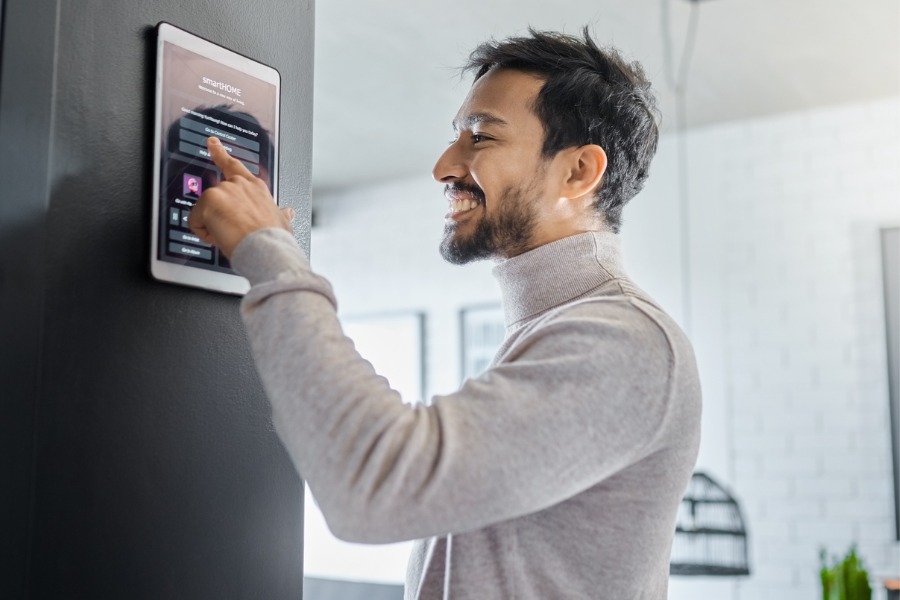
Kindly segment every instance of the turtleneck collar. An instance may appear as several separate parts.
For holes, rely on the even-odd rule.
[[[517,323],[578,297],[616,277],[623,276],[620,236],[609,232],[588,232],[560,239],[499,263],[492,269],[501,289],[506,327],[511,328]]]

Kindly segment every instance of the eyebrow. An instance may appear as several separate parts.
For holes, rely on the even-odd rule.
[[[491,124],[501,126],[507,126],[508,124],[505,120],[495,115],[488,113],[472,113],[460,119],[454,119],[452,123],[454,131],[458,131],[461,129],[467,129],[479,124]]]

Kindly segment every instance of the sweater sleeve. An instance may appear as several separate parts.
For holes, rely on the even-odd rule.
[[[651,320],[623,301],[601,308],[583,303],[533,330],[507,351],[500,363],[452,394],[435,397],[430,405],[407,405],[356,351],[337,321],[335,300],[329,283],[314,273],[293,238],[286,231],[267,229],[248,236],[234,252],[233,266],[253,284],[241,306],[258,371],[272,406],[274,426],[301,476],[306,479],[334,535],[349,541],[383,543],[467,531],[547,508],[587,489],[646,456],[663,423],[669,397],[670,352],[665,336]]]

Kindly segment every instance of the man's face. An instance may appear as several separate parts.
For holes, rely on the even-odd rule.
[[[546,159],[540,154],[544,138],[544,128],[532,108],[544,81],[536,76],[513,70],[491,71],[475,82],[454,119],[455,139],[439,159],[433,170],[434,179],[445,184],[445,194],[450,204],[450,211],[446,217],[441,253],[450,262],[461,264],[482,258],[510,258],[548,242],[546,227],[558,189],[555,182],[559,174],[553,159]]]

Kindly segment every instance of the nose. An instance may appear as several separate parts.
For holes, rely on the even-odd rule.
[[[464,179],[467,173],[464,160],[459,148],[459,142],[455,141],[446,149],[438,159],[433,168],[432,174],[434,179],[438,182],[443,183],[447,183],[458,180]]]

